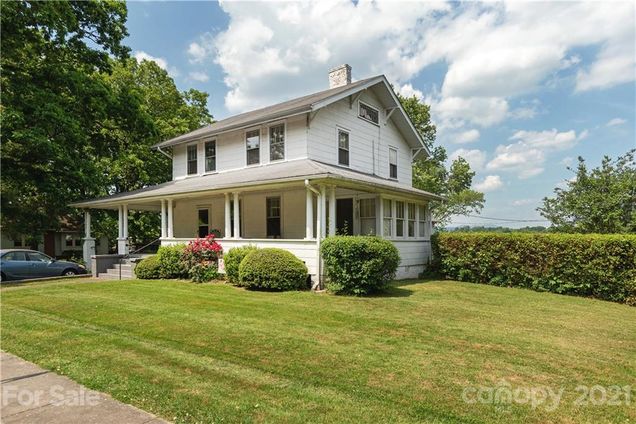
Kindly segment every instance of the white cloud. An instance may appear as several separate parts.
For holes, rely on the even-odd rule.
[[[610,120],[606,123],[607,128],[608,127],[617,126],[625,124],[627,122],[625,119],[621,118],[614,118]]]
[[[521,199],[511,202],[512,206],[525,206],[530,205],[536,202],[534,199]]]
[[[544,131],[517,131],[509,138],[516,143],[497,146],[494,158],[486,164],[486,169],[493,171],[507,171],[516,172],[521,179],[533,177],[543,172],[547,155],[553,152],[571,148],[588,135],[587,129],[583,131],[577,136],[574,130],[562,132],[553,129]]]
[[[480,182],[474,184],[474,189],[481,192],[491,192],[497,190],[505,185],[504,184],[499,175],[488,175]]]
[[[574,162],[574,158],[567,156],[568,157],[565,157],[558,163],[565,166],[571,166],[573,163]]]
[[[300,3],[252,2],[222,2],[221,6],[229,16],[229,28],[215,35],[206,34],[187,48],[191,60],[213,59],[225,71],[225,82],[229,91],[225,99],[227,108],[234,113],[324,88],[327,84],[326,72],[331,66],[349,62],[357,78],[383,73],[403,92],[410,90],[417,95],[422,92],[408,83],[428,65],[443,63],[448,69],[439,91],[431,96],[433,116],[439,127],[458,128],[470,124],[486,127],[497,124],[508,118],[527,119],[537,112],[531,107],[509,108],[510,99],[531,92],[561,73],[575,74],[577,91],[609,87],[634,80],[634,44],[635,12],[632,2],[549,2],[462,3],[404,2],[397,7],[394,2],[339,2],[313,1]],[[596,58],[584,61],[573,50],[586,47],[601,47]]]
[[[474,142],[478,140],[480,136],[480,132],[474,128],[470,130],[464,131],[456,135],[452,142],[459,144],[466,144]]]
[[[405,84],[401,86],[400,85],[399,92],[400,94],[405,97],[409,98],[414,96],[421,101],[424,97],[424,96],[421,90],[416,89],[409,83],[410,84]]]
[[[470,165],[472,170],[482,170],[486,161],[486,153],[480,150],[476,149],[471,150],[460,148],[453,152],[449,156],[449,161],[451,162],[460,157],[464,158]]]
[[[194,71],[189,73],[189,78],[192,80],[200,82],[206,82],[209,80],[209,76],[206,73],[197,71]]]
[[[179,76],[179,71],[174,67],[170,67],[166,59],[161,57],[155,57],[143,51],[137,51],[133,54],[137,62],[148,61],[153,61],[162,69],[168,72],[169,75],[174,78]]]
[[[190,63],[199,63],[203,61],[206,57],[208,53],[204,47],[200,44],[196,42],[192,42],[188,48],[187,53],[190,58]]]

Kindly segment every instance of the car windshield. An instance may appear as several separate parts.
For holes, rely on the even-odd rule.
[[[27,253],[29,260],[29,261],[42,262],[48,262],[52,259],[51,258],[41,253],[37,252],[29,252]]]

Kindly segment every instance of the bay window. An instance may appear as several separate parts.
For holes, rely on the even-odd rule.
[[[416,205],[412,203],[410,203],[409,202],[407,211],[408,213],[407,218],[408,216],[408,237],[415,237],[415,232],[416,220],[415,222],[416,216],[415,218],[416,212]]]
[[[419,210],[419,229],[418,233],[419,237],[426,237],[426,231],[427,223],[426,219],[427,215],[427,209],[425,205],[420,205],[418,206]]]
[[[361,199],[359,203],[360,227],[360,235],[376,235],[376,216],[375,199]]]
[[[405,211],[405,207],[404,202],[400,201],[395,201],[396,209],[396,237],[404,237],[404,233]]]
[[[392,237],[392,224],[393,220],[392,201],[389,199],[382,199],[383,205],[383,237]]]

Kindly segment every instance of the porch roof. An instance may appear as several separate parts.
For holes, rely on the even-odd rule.
[[[82,208],[107,208],[125,203],[138,202],[144,203],[164,198],[184,196],[190,194],[258,187],[284,183],[301,182],[305,180],[330,182],[339,186],[361,186],[371,190],[423,198],[430,200],[443,200],[440,196],[399,183],[395,181],[341,167],[328,164],[308,159],[303,159],[232,170],[175,180],[137,190],[70,204],[70,206]]]

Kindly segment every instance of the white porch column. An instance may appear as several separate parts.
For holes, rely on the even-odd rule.
[[[225,204],[224,221],[225,225],[224,234],[224,238],[231,238],[232,229],[231,222],[231,204],[230,193],[225,193]]]
[[[166,216],[167,213],[166,208],[166,202],[163,198],[161,201],[161,238],[164,239],[167,237],[167,233]]]
[[[128,236],[127,219],[128,210],[127,205],[122,205],[119,209],[119,227],[118,250],[118,254],[124,255],[129,253]]]
[[[173,199],[168,199],[167,204],[167,220],[168,218],[167,227],[167,237],[171,239],[172,238],[174,238],[173,216]]]
[[[240,208],[239,195],[238,191],[233,193],[234,213],[234,238],[239,239],[241,238],[240,229]]]
[[[306,234],[305,239],[314,239],[313,230],[313,194],[311,190],[307,186],[306,191]]]
[[[88,270],[91,270],[92,264],[92,256],[95,255],[95,239],[91,237],[91,217],[90,213],[87,209],[85,212],[85,235],[83,243],[83,258],[85,265]]]
[[[118,207],[118,240],[122,238],[123,238],[123,212],[122,207],[120,204]]]
[[[320,219],[320,231],[319,233],[321,238],[325,238],[327,229],[326,226],[326,189],[324,185],[320,187],[320,197],[319,201],[320,215],[319,213]]]
[[[329,193],[329,233],[328,231],[329,236],[335,236],[336,232],[336,190],[335,186],[331,186]]]

